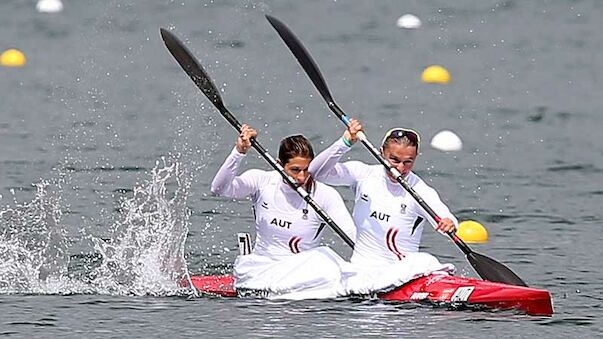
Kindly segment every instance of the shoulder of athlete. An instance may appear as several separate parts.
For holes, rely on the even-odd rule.
[[[312,195],[317,198],[328,197],[332,196],[333,195],[339,195],[339,194],[336,189],[324,183],[318,181],[314,181],[313,193]]]
[[[436,189],[435,189],[429,185],[422,179],[416,174],[411,172],[406,179],[410,186],[422,197],[427,200],[440,199],[439,194]]]
[[[419,187],[424,186],[428,187],[428,185],[415,173],[411,171],[406,177],[405,179],[410,186],[413,187]]]
[[[275,181],[277,177],[281,177],[280,176],[277,171],[267,171],[259,169],[249,169],[242,173],[240,177],[247,179],[253,180],[259,184],[267,184],[272,181]]]
[[[357,179],[361,179],[382,173],[378,170],[383,167],[380,165],[373,165],[367,164],[361,161],[353,160],[352,161],[348,161],[341,164],[341,165],[346,167],[349,172]]]

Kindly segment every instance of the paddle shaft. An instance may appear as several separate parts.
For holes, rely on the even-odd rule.
[[[169,51],[197,86],[210,100],[226,120],[240,133],[242,125],[226,108],[220,95],[219,92],[203,68],[183,44],[170,32],[161,28],[161,34],[165,44]],[[275,160],[260,144],[255,138],[251,138],[250,141],[253,148],[282,176],[283,180],[299,194],[333,230],[336,233],[353,249],[355,244],[328,215],[312,198],[310,195],[302,186],[297,184],[285,171],[282,165]]]
[[[286,25],[279,20],[266,14],[267,19],[274,28],[305,71],[327,104],[330,110],[337,115],[340,120],[348,127],[350,123],[350,120],[340,107],[336,104],[320,71],[313,59],[300,41]],[[472,251],[467,244],[463,241],[453,232],[446,233],[466,256],[468,260],[477,272],[483,279],[522,286],[527,286],[527,284],[506,266],[488,257]],[[396,180],[417,202],[438,224],[441,219],[433,210],[404,179],[399,171],[383,158],[380,151],[369,141],[364,132],[360,131],[358,137],[362,143],[369,151],[387,170]]]

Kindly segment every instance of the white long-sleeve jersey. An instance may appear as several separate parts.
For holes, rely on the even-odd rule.
[[[240,153],[234,148],[217,173],[211,185],[211,191],[216,194],[233,198],[244,198],[251,195],[255,216],[256,236],[253,253],[273,258],[277,258],[301,252],[319,246],[321,233],[326,224],[318,214],[301,198],[297,192],[287,185],[277,171],[266,171],[255,169],[248,170],[237,177],[237,172],[244,155]],[[355,239],[356,231],[354,223],[339,193],[334,189],[316,181],[311,195],[313,199],[351,239]]]
[[[402,186],[390,179],[382,165],[370,165],[357,161],[339,163],[341,156],[350,148],[340,139],[322,152],[311,162],[309,170],[315,178],[327,184],[347,186],[351,187],[355,194],[355,203],[353,213],[353,218],[357,228],[357,236],[351,262],[365,265],[373,265],[403,260],[407,253],[418,252],[425,221],[429,222],[435,227],[436,223],[428,214]],[[439,197],[436,191],[430,187],[419,177],[411,171],[405,179],[409,184],[438,215],[443,218],[448,217],[458,225],[458,221]]]

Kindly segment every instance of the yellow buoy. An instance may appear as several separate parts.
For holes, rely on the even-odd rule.
[[[447,69],[439,65],[432,65],[424,69],[421,76],[421,80],[426,83],[445,84],[449,83],[450,79],[450,74]]]
[[[16,49],[9,49],[5,51],[0,55],[0,65],[8,67],[20,67],[24,66],[26,62],[26,58],[24,54],[20,51]]]
[[[460,237],[464,242],[469,243],[484,243],[488,241],[488,233],[484,226],[478,222],[470,220],[468,220],[460,223],[456,232],[456,235]]]

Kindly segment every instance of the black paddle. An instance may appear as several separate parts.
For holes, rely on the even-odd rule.
[[[214,105],[225,119],[240,133],[241,129],[241,125],[237,119],[227,110],[217,89],[203,68],[183,44],[170,32],[162,28],[160,30],[162,38],[167,48],[180,65],[198,87]],[[352,248],[354,248],[354,243],[310,196],[303,187],[296,184],[294,180],[286,173],[284,169],[259,143],[255,138],[251,138],[251,144],[258,152],[274,169],[278,171],[288,185],[293,188],[342,239]]]
[[[332,112],[336,114],[343,123],[348,126],[350,122],[349,118],[335,102],[331,95],[326,83],[318,67],[310,55],[299,40],[289,28],[281,21],[271,16],[266,15],[267,19],[277,32],[296,58],[311,80],[325,101]],[[507,267],[503,264],[491,258],[472,251],[465,242],[460,239],[454,232],[447,233],[457,246],[465,253],[468,260],[480,277],[485,280],[527,287],[526,283]],[[391,166],[387,160],[383,158],[380,152],[367,138],[362,131],[358,133],[359,139],[372,155],[378,160],[433,219],[438,223],[441,219],[426,203],[406,181],[395,167]]]

